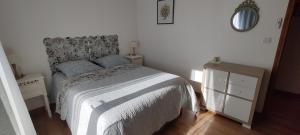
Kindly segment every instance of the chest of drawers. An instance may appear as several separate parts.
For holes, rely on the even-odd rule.
[[[204,65],[204,73],[202,91],[204,95],[204,99],[206,103],[208,110],[212,111],[242,123],[244,127],[251,128],[252,121],[261,84],[264,72],[264,70],[260,68],[246,66],[242,65],[227,63],[224,62],[220,64],[208,63]]]

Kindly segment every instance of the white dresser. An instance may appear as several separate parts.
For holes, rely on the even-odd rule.
[[[264,72],[264,69],[235,64],[227,63],[224,62],[219,64],[208,63],[204,65],[204,76],[203,81],[202,90],[206,104],[208,110],[212,111],[242,123],[245,128],[251,128],[252,121],[255,110],[257,100],[260,89],[263,76]]]

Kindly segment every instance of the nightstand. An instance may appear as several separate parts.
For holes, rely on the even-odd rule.
[[[45,108],[48,113],[48,115],[50,118],[52,117],[51,112],[47,95],[47,93],[44,81],[44,77],[40,74],[28,74],[30,75],[25,75],[25,76],[17,80],[19,86],[24,100],[30,99],[34,97],[43,96],[45,104]]]
[[[143,65],[143,56],[139,55],[131,56],[127,55],[128,56],[124,56],[131,61],[130,62],[134,64]]]

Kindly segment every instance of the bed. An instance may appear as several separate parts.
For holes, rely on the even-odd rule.
[[[59,71],[55,68],[58,64],[70,61],[82,59],[86,59],[91,60],[111,55],[116,55],[119,53],[117,35],[104,36],[67,38],[47,38],[44,40],[49,58],[49,62],[53,75],[53,91],[56,97],[56,112],[60,114],[62,120],[66,121],[73,135],[141,135],[150,135],[157,131],[166,123],[176,119],[179,115],[181,109],[187,109],[196,112],[199,110],[195,94],[193,89],[189,83],[184,79],[178,76],[150,68],[132,64],[125,64],[114,66],[109,68],[93,70],[69,77]]]

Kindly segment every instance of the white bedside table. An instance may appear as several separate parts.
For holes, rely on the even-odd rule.
[[[28,74],[30,75],[25,75],[24,77],[17,80],[19,86],[23,97],[25,101],[26,100],[34,97],[43,96],[45,104],[46,111],[48,112],[48,115],[51,119],[52,115],[51,112],[47,95],[47,93],[44,81],[44,77],[40,74]]]
[[[129,59],[131,63],[141,65],[143,65],[143,56],[139,55],[131,56],[128,55],[124,57],[128,59]]]

